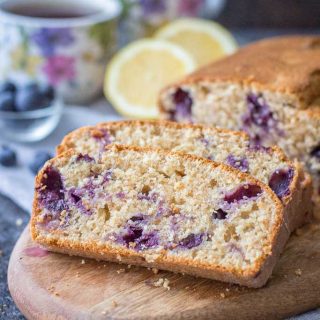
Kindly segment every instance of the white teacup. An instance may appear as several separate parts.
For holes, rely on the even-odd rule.
[[[8,0],[0,3],[0,81],[9,79],[21,83],[32,80],[51,83],[68,103],[86,103],[101,93],[106,63],[116,47],[117,21],[121,11],[121,7],[118,0]]]

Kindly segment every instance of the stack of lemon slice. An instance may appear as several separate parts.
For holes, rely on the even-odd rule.
[[[230,33],[217,23],[199,19],[186,18],[174,21],[157,31],[154,38],[135,41],[118,52],[111,60],[107,67],[104,90],[107,98],[118,112],[125,116],[133,118],[157,118],[158,114],[157,106],[157,99],[160,89],[200,67],[235,51],[237,47],[235,40]]]

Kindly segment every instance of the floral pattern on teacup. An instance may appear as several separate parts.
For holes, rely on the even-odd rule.
[[[13,70],[23,70],[28,74],[31,76],[35,76],[37,70],[37,66],[41,64],[43,60],[41,56],[37,55],[28,55],[25,46],[18,46],[13,50],[11,52],[12,66]]]
[[[31,35],[32,41],[38,46],[44,56],[51,56],[55,54],[56,48],[60,46],[65,47],[70,46],[74,41],[74,37],[69,28],[42,28],[38,30]]]
[[[52,56],[47,59],[46,62],[43,66],[43,70],[47,76],[48,80],[49,83],[55,86],[56,85],[65,80],[74,80],[75,76],[76,76],[75,67],[75,58],[61,55],[55,55],[57,56]]]

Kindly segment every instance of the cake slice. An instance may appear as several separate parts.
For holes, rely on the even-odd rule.
[[[223,128],[246,131],[249,135],[253,144],[268,146],[276,144],[280,146],[290,158],[301,160],[313,177],[315,194],[314,199],[320,204],[320,65],[320,36],[294,36],[267,39],[240,49],[237,53],[199,70],[181,81],[166,88],[160,93],[160,109],[163,118],[183,122],[191,122],[202,123]]]
[[[310,178],[305,176],[298,162],[290,162],[278,147],[263,148],[251,147],[249,138],[245,133],[235,132],[196,125],[181,124],[167,121],[120,121],[114,122],[102,123],[96,126],[80,128],[67,135],[57,149],[57,153],[60,154],[70,149],[74,149],[79,153],[97,158],[107,144],[114,143],[124,145],[149,146],[196,155],[232,166],[253,176],[271,187],[281,200],[286,208],[285,213],[288,217],[288,229],[292,231],[303,224],[312,213],[312,204],[310,200],[312,189]]]
[[[36,185],[31,224],[31,232],[33,240],[53,251],[105,260],[158,268],[234,283],[251,287],[259,287],[265,284],[289,236],[282,205],[279,199],[269,187],[248,175],[228,166],[195,156],[148,148],[128,147],[114,145],[101,152],[99,159],[69,151],[47,162],[36,178]]]

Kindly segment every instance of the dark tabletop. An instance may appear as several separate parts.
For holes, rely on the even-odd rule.
[[[16,320],[25,319],[16,307],[9,293],[7,283],[7,271],[10,255],[16,241],[24,228],[28,222],[29,218],[28,213],[22,210],[11,201],[0,194],[0,319],[7,320]]]

